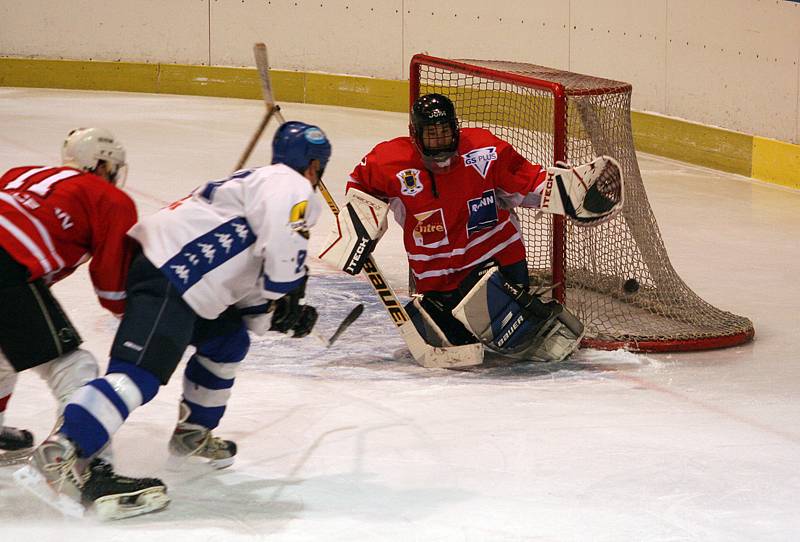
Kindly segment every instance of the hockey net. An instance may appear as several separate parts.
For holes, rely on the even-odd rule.
[[[410,65],[410,99],[435,91],[453,99],[462,127],[484,127],[511,144],[531,162],[549,166],[560,160],[573,164],[585,163],[598,155],[610,155],[620,161],[626,180],[624,209],[612,220],[593,227],[581,226],[563,218],[521,208],[517,211],[526,247],[529,273],[534,286],[555,287],[552,294],[580,318],[587,328],[583,346],[604,349],[624,348],[642,352],[698,350],[738,345],[751,339],[754,332],[751,320],[714,307],[695,294],[673,269],[644,189],[634,147],[630,117],[631,84],[523,63],[497,61],[451,60],[415,54]]]

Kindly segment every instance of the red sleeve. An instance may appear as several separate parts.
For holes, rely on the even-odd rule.
[[[351,188],[356,188],[373,196],[383,199],[388,199],[389,195],[387,190],[385,176],[382,165],[383,162],[381,156],[385,153],[383,148],[386,144],[385,143],[377,146],[370,151],[360,162],[354,169],[346,186],[345,193]]]
[[[125,286],[129,267],[137,244],[125,234],[136,223],[137,214],[134,202],[123,192],[112,185],[108,185],[108,190],[95,200],[95,212],[91,213],[92,226],[92,257],[89,268],[90,276],[100,303],[103,307],[116,314],[123,314],[125,305]]]
[[[533,191],[546,179],[547,173],[543,166],[536,164],[532,164],[522,156],[508,143],[498,138],[496,142],[499,168],[496,173],[496,186],[510,194],[519,194],[523,196]]]

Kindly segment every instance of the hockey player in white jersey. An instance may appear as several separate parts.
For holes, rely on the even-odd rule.
[[[112,346],[107,373],[79,389],[65,408],[63,423],[34,452],[29,466],[16,477],[25,485],[41,492],[50,505],[67,495],[93,506],[100,517],[114,520],[165,508],[169,501],[162,481],[151,478],[133,488],[106,483],[102,488],[87,482],[86,464],[101,450],[134,409],[150,401],[171,376],[189,344],[196,347],[184,374],[184,388],[178,423],[169,445],[171,454],[181,456],[199,455],[212,461],[218,467],[230,466],[236,453],[236,444],[211,435],[225,411],[237,368],[249,349],[248,328],[260,335],[270,329],[300,337],[309,334],[318,316],[314,307],[302,303],[307,278],[306,255],[310,227],[315,223],[323,206],[315,190],[332,150],[329,142],[320,128],[295,121],[282,124],[274,136],[272,166],[236,171],[232,176],[203,185],[188,197],[140,221],[128,234],[142,246],[130,267],[127,289],[127,307]]]

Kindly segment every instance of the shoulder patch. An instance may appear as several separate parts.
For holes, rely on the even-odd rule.
[[[306,220],[306,213],[308,206],[308,200],[303,200],[292,207],[290,211],[289,221],[288,223],[290,228],[294,231],[307,238],[309,235],[309,229]]]

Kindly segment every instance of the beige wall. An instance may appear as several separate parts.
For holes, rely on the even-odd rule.
[[[800,144],[800,4],[783,0],[512,0],[489,2],[485,0],[211,0],[0,0],[0,55],[11,56],[246,66],[253,65],[251,47],[256,40],[268,42],[274,68],[360,75],[389,79],[407,79],[410,55],[424,51],[436,56],[524,61],[628,81],[634,84],[634,108]]]

